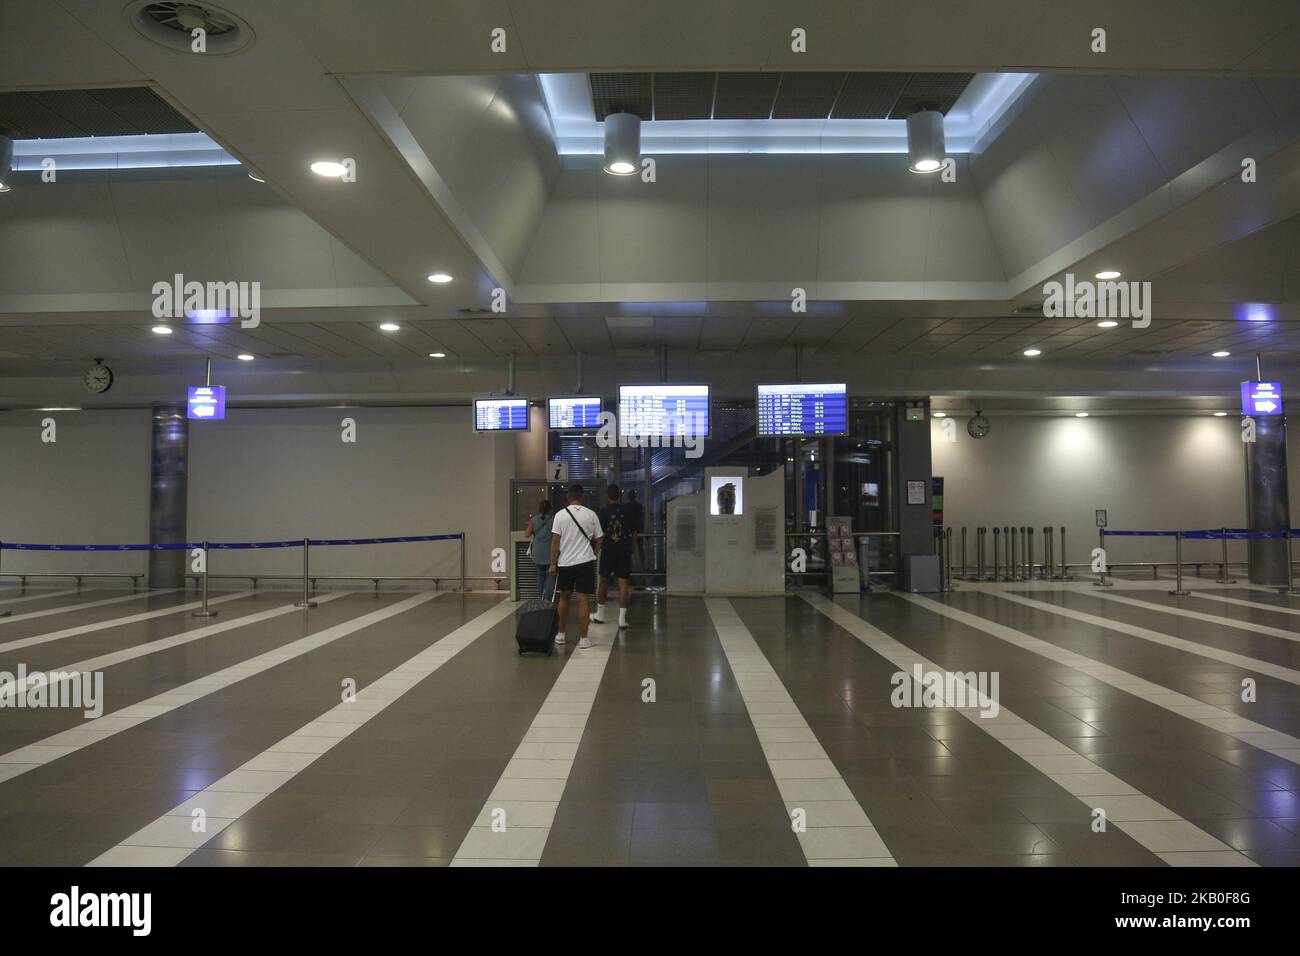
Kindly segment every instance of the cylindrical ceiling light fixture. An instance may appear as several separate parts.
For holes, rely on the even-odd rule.
[[[919,173],[930,173],[942,169],[946,157],[943,114],[933,109],[910,114],[906,119],[909,151],[909,170]]]
[[[10,137],[0,134],[0,192],[7,192],[10,188],[10,176],[13,164],[13,141]]]
[[[603,170],[612,175],[624,176],[636,174],[640,164],[640,119],[637,115],[626,112],[615,112],[606,116],[604,122],[605,149]]]

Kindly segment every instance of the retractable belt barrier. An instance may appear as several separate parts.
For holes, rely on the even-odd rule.
[[[1294,593],[1292,549],[1292,540],[1300,534],[1300,529],[1289,529],[1271,532],[1253,532],[1248,529],[1201,529],[1186,531],[1142,530],[1115,530],[1100,528],[1099,534],[1103,542],[1106,537],[1171,537],[1175,539],[1175,555],[1176,585],[1171,594],[1184,595],[1188,593],[1182,586],[1182,542],[1186,540],[1218,540],[1223,542],[1223,556],[1219,579],[1221,583],[1235,583],[1228,580],[1227,565],[1227,540],[1283,540],[1287,541],[1288,593]],[[1108,587],[1104,565],[1095,586]]]
[[[217,614],[208,608],[208,574],[206,564],[206,553],[211,550],[250,550],[292,548],[303,548],[302,600],[296,603],[298,607],[308,608],[316,606],[310,599],[308,585],[308,555],[310,546],[335,546],[413,543],[448,540],[461,541],[460,570],[460,591],[465,591],[465,532],[445,534],[331,539],[300,539],[277,541],[239,542],[212,542],[206,541],[157,544],[55,544],[0,542],[0,551],[87,552],[160,551],[201,550],[205,556],[202,576],[202,607],[192,613],[197,617],[209,617]]]

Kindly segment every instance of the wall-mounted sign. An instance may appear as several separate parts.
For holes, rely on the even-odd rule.
[[[226,390],[225,386],[200,386],[187,388],[187,418],[197,420],[223,420],[225,415]]]
[[[1264,382],[1248,381],[1241,384],[1241,411],[1243,416],[1283,415],[1283,404],[1281,384],[1277,382]]]
[[[569,471],[568,462],[561,459],[553,459],[547,463],[547,481],[558,483],[568,481],[568,475]]]
[[[1095,517],[1096,527],[1101,528],[1107,527],[1107,510],[1101,509],[1095,509]]]
[[[926,502],[926,482],[923,480],[910,480],[906,482],[907,488],[907,505],[924,505]]]

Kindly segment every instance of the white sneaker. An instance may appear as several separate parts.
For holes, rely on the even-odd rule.
[[[559,644],[566,644],[566,638],[564,634],[557,634],[554,640],[554,643]]]
[[[620,622],[617,629],[622,630],[627,629],[629,625],[627,622]]]
[[[605,619],[592,613],[589,617],[589,621],[592,623],[602,624],[605,623]]]
[[[591,641],[587,638],[582,638],[578,645],[579,649],[587,649],[593,646]]]

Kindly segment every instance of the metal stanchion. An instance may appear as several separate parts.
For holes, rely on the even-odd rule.
[[[1065,580],[1069,578],[1066,554],[1066,539],[1065,535],[1066,531],[1065,526],[1059,526],[1060,556],[1060,579]]]
[[[215,616],[219,613],[210,609],[208,604],[209,558],[209,549],[208,542],[204,541],[202,546],[203,554],[203,573],[201,582],[202,600],[201,608],[192,612],[192,617],[203,618]]]
[[[11,611],[5,610],[7,611],[0,611],[0,618],[7,617],[11,615]],[[0,558],[3,554],[3,543],[4,542],[0,541]],[[21,583],[20,586],[21,589]]]
[[[961,542],[960,546],[961,560],[961,577],[965,580],[969,580],[967,560],[967,527],[963,526],[961,530]]]
[[[1296,589],[1294,583],[1294,567],[1292,541],[1292,532],[1288,529],[1285,533],[1287,546],[1288,586],[1285,593],[1289,596],[1300,594]]]
[[[1221,563],[1220,574],[1215,583],[1226,584],[1233,584],[1237,583],[1235,579],[1230,579],[1228,569],[1228,548],[1227,527],[1221,528]]]
[[[952,528],[949,527],[944,530],[944,556],[945,566],[944,579],[945,591],[954,591],[956,586],[952,583]]]
[[[301,600],[295,603],[295,607],[302,608],[312,608],[318,606],[317,602],[311,601],[309,591],[309,539],[304,537],[302,546],[303,550],[303,565],[302,596]]]
[[[1014,581],[1019,579],[1021,570],[1018,559],[1017,530],[1013,526],[1006,529],[1008,537],[1007,539],[1008,551],[1008,580]]]
[[[463,531],[460,536],[460,570],[459,591],[463,594],[466,590],[466,538]]]
[[[985,563],[984,559],[985,555],[985,540],[987,528],[981,526],[977,526],[976,531],[976,579],[982,582],[985,578]]]
[[[1104,539],[1105,532],[1105,528],[1099,528],[1099,547],[1102,553],[1102,565],[1103,569],[1099,574],[1098,581],[1094,582],[1093,586],[1102,587],[1112,587],[1114,583],[1107,580],[1107,574],[1105,569],[1108,565],[1106,559]],[[1064,569],[1064,546],[1062,546],[1063,557],[1062,564]],[[1064,532],[1064,528],[1062,528],[1062,533]]]
[[[1055,571],[1053,549],[1052,528],[1046,525],[1043,529],[1044,552],[1043,569],[1043,580],[1047,580],[1055,577]]]
[[[1182,597],[1191,593],[1184,589],[1182,583],[1182,531],[1175,532],[1175,554],[1176,576],[1176,588],[1168,593]],[[1289,532],[1288,534],[1288,546],[1289,544]]]
[[[1026,558],[1027,579],[1032,581],[1034,577],[1034,567],[1033,536],[1031,528],[1025,526],[1024,531]]]
[[[993,532],[993,575],[992,580],[996,582],[1000,579],[1000,529],[995,525],[992,530]]]

